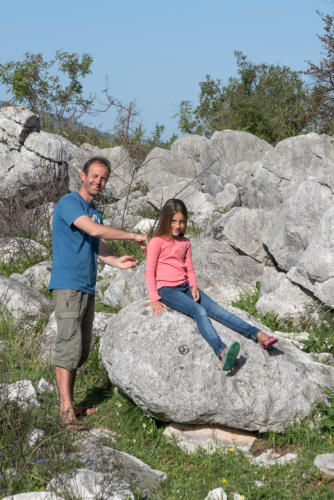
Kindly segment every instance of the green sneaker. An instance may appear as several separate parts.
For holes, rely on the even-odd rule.
[[[224,359],[223,370],[226,371],[230,371],[233,367],[240,350],[240,344],[237,342],[233,342],[229,349],[227,353],[224,353],[223,357]]]

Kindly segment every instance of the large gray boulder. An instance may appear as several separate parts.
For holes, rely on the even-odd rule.
[[[305,181],[300,184],[292,183],[290,190],[290,194],[283,202],[280,208],[273,213],[270,221],[264,226],[263,237],[263,241],[280,268],[288,272],[291,267],[295,266],[301,258],[313,236],[314,232],[317,228],[321,218],[326,210],[333,206],[334,202],[334,195],[329,187],[313,181]]]
[[[7,142],[12,149],[19,149],[31,132],[39,132],[41,127],[39,117],[24,107],[18,107],[6,106],[1,108],[0,113],[0,141]]]
[[[281,431],[291,425],[297,417],[305,417],[310,413],[313,403],[322,397],[321,389],[327,387],[334,390],[334,368],[314,362],[310,355],[298,350],[287,340],[280,339],[279,343],[269,352],[260,349],[259,345],[224,327],[215,323],[218,332],[228,345],[237,340],[242,344],[237,367],[226,375],[220,361],[198,332],[194,320],[175,311],[167,311],[160,317],[153,316],[148,301],[141,300],[124,308],[110,322],[100,344],[100,354],[111,381],[147,413],[161,420],[179,423],[202,424],[215,424],[253,431]],[[259,326],[264,331],[269,331],[255,319],[243,312],[228,306],[228,310]]]
[[[147,199],[156,209],[161,210],[161,209],[169,198],[181,198],[185,203],[189,211],[198,214],[212,214],[215,209],[214,198],[207,193],[200,192],[200,187],[196,182],[192,183],[185,180],[165,186],[157,186],[149,191],[147,195]]]
[[[299,284],[311,292],[322,302],[332,307],[334,306],[334,211],[334,207],[330,207],[323,215],[317,227],[315,228],[313,236],[307,248],[295,266],[291,268],[288,274],[289,279]]]
[[[246,207],[236,207],[219,218],[215,223],[213,227],[213,233],[215,238],[220,240],[224,239],[234,248],[240,253],[247,255],[259,262],[265,262],[268,257],[262,243],[262,235],[263,229],[270,219],[270,211],[259,209],[250,209]]]
[[[172,144],[171,148],[171,152],[177,156],[189,158],[197,164],[199,164],[202,153],[209,143],[208,139],[202,136],[198,135],[190,135],[178,139]],[[200,171],[201,167],[195,165],[196,170]]]
[[[22,283],[13,279],[0,275],[0,299],[1,309],[5,307],[12,315],[17,320],[36,320],[42,318],[42,316],[48,312],[50,308],[50,301],[38,291],[33,289]]]
[[[250,184],[250,177],[256,170],[256,162],[262,160],[266,152],[271,152],[274,148],[266,142],[249,133],[229,130],[223,131],[214,133],[208,145],[203,151],[200,159],[202,167],[202,171],[200,178],[205,191],[215,195],[223,190],[225,183],[229,182],[234,184],[244,192]]]
[[[196,179],[198,172],[198,163],[191,159],[184,156],[179,156],[171,151],[160,148],[154,148],[148,155],[137,173],[137,180],[151,190],[156,186],[166,186],[177,183],[180,180],[185,178],[190,179]]]
[[[290,281],[285,273],[278,272],[274,267],[265,267],[261,283],[261,292],[260,297],[256,304],[256,308],[257,312],[264,315],[271,313],[275,314],[279,319],[293,319],[297,320],[308,316],[314,312],[318,304],[314,299],[301,288]]]

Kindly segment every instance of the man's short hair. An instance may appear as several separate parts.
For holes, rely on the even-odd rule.
[[[99,163],[103,165],[107,168],[108,172],[108,176],[110,176],[111,170],[111,165],[108,159],[102,156],[95,156],[88,160],[84,165],[82,170],[87,176],[90,166],[94,163]]]

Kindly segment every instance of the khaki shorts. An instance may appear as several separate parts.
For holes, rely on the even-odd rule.
[[[92,328],[93,328],[95,296],[76,290],[53,290],[53,299],[55,307],[55,315],[57,323],[57,334],[54,364],[67,369],[71,371],[81,366],[88,357],[90,348]]]

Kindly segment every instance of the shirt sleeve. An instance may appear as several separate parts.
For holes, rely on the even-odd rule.
[[[185,263],[189,285],[190,286],[196,286],[198,289],[198,285],[195,272],[193,266],[192,260],[191,245],[190,241],[188,241],[187,246],[186,252]]]
[[[161,249],[161,241],[157,237],[151,239],[147,247],[146,263],[145,272],[145,278],[150,300],[151,302],[155,302],[161,299],[157,291],[156,280],[156,271],[159,257]]]
[[[79,201],[73,197],[70,196],[63,199],[59,202],[59,215],[66,223],[69,227],[77,218],[87,214]]]

